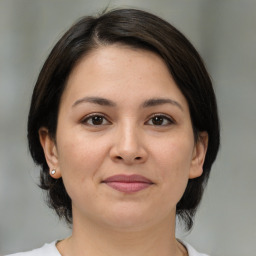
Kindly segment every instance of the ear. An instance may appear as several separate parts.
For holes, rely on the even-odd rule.
[[[61,177],[61,175],[59,167],[58,154],[56,145],[55,141],[51,137],[47,128],[43,127],[42,126],[39,130],[39,136],[41,145],[44,151],[45,158],[49,167],[49,173],[53,178],[57,179]],[[52,170],[55,170],[55,172],[52,172]]]
[[[203,171],[203,166],[207,150],[208,144],[208,133],[204,131],[205,132],[200,132],[199,137],[195,145],[194,149],[193,154],[190,171],[189,176],[190,179],[193,179],[198,177],[202,175]]]

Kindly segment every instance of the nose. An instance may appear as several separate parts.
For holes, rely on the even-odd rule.
[[[147,159],[148,154],[147,153],[146,149],[143,142],[143,136],[136,125],[128,124],[127,123],[123,125],[120,125],[117,130],[114,140],[113,145],[110,152],[111,159],[116,162],[121,162],[128,165],[139,164],[144,163]]]

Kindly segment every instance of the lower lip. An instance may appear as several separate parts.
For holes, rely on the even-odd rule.
[[[148,183],[138,182],[128,182],[130,183],[124,182],[106,182],[105,184],[118,191],[126,193],[132,193],[137,192],[143,190],[147,188],[153,184]]]

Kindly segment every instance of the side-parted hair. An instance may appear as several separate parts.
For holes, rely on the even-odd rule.
[[[135,49],[141,49],[154,52],[164,60],[176,84],[188,102],[194,135],[196,141],[200,139],[199,132],[207,131],[209,137],[208,148],[203,168],[203,173],[200,177],[189,180],[184,194],[177,205],[177,216],[184,221],[187,230],[191,229],[194,215],[201,200],[210,173],[211,167],[216,157],[220,144],[219,124],[216,100],[210,77],[199,54],[181,32],[164,20],[152,14],[137,9],[119,9],[104,13],[96,17],[88,16],[82,18],[67,31],[56,44],[45,62],[40,73],[33,92],[28,119],[28,143],[33,160],[41,167],[40,178],[40,187],[47,191],[47,197],[48,205],[55,210],[59,217],[65,219],[67,223],[72,224],[72,211],[71,200],[65,189],[62,179],[53,179],[49,174],[49,169],[40,143],[38,130],[42,127],[46,127],[51,137],[55,141],[60,100],[66,85],[69,76],[79,61],[90,52],[98,48],[110,45],[119,44],[125,45]]]

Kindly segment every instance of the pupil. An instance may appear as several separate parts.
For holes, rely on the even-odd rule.
[[[154,117],[153,120],[153,124],[157,125],[161,125],[163,121],[163,118],[161,117]]]
[[[94,125],[98,125],[102,124],[103,118],[99,116],[94,116],[92,119],[92,121]]]

